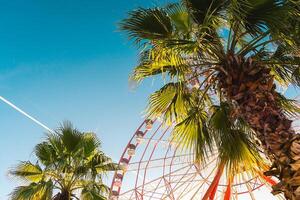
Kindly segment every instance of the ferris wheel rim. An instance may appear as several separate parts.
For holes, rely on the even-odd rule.
[[[147,120],[144,120],[136,130],[126,146],[119,161],[119,166],[123,158],[129,159],[128,160],[128,165],[133,163],[130,163],[132,158],[132,156],[126,156],[126,152],[127,152],[130,145],[131,144],[135,144],[137,149],[139,147],[139,143],[134,142],[134,140],[138,132],[141,131],[145,134],[143,134],[144,138],[149,131],[149,130],[145,129],[147,130],[142,131],[142,127],[145,125]],[[141,192],[137,191],[138,188],[143,187],[147,184],[150,184],[145,182],[145,177],[146,175],[144,173],[144,178],[142,186],[137,184],[137,178],[135,181],[134,188],[131,189],[127,191],[120,193],[122,186],[123,181],[125,174],[123,170],[121,181],[121,185],[118,189],[116,193],[118,197],[121,195],[131,192],[135,190],[136,193],[141,193],[138,195],[143,195],[144,188]],[[260,183],[256,183],[259,178],[259,176],[257,176],[252,178],[252,179],[245,182],[242,182],[238,184],[233,184],[232,187],[248,183],[251,183],[251,181],[255,181],[256,182],[252,185],[256,186],[250,189],[253,191],[262,187],[267,184],[262,182]],[[137,162],[133,162],[134,164],[138,164],[138,171],[141,170],[141,162],[148,162],[147,166],[151,160],[151,159],[144,161],[142,161],[144,155],[142,155],[141,160]],[[114,184],[116,180],[117,176],[117,174],[121,172],[116,171],[114,175],[110,190],[112,195],[112,193],[114,188]],[[150,145],[151,139],[153,139],[153,135],[162,127],[162,123],[160,123],[160,124],[156,129],[152,135],[152,137],[147,138],[149,140],[146,146],[148,147]],[[176,149],[173,154],[173,156],[171,156],[171,164],[168,166],[171,168],[176,152]],[[249,193],[249,191],[242,191],[235,194],[237,194],[237,195]],[[171,148],[172,144],[169,141],[167,153]],[[165,175],[165,167],[168,165],[163,164],[163,175]],[[203,181],[203,184],[208,184],[208,186],[211,182],[212,181]],[[221,184],[217,186],[227,187],[229,185],[227,184]],[[200,171],[200,173],[198,172],[201,178],[205,179],[205,178]],[[164,159],[164,162],[166,162],[166,158],[167,154],[166,152]],[[156,145],[160,142],[159,141],[155,141],[155,145]],[[158,177],[157,179],[151,180],[152,181],[157,180],[162,177]],[[144,154],[147,149],[146,147],[143,153]],[[158,120],[153,120],[153,124],[156,121]],[[193,166],[198,167],[193,164]],[[169,126],[167,129],[168,130]],[[153,151],[156,149],[152,150]],[[169,178],[170,180],[170,175]]]

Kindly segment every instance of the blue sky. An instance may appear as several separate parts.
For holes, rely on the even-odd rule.
[[[126,37],[117,31],[116,25],[119,20],[126,16],[127,11],[140,6],[156,5],[156,1],[134,0],[123,1],[117,0],[104,1],[98,0],[83,1],[79,0],[13,0],[0,2],[0,96],[5,97],[50,127],[55,128],[64,120],[71,120],[80,130],[95,131],[103,142],[103,148],[107,154],[117,160],[135,129],[142,120],[142,112],[146,104],[146,99],[151,91],[155,89],[150,80],[134,91],[130,89],[128,83],[128,76],[136,61],[136,49],[127,41]],[[39,143],[44,137],[45,132],[42,128],[1,102],[0,103],[0,199],[7,199],[7,195],[17,183],[7,175],[8,169],[15,165],[18,161],[32,159],[32,150],[35,144]],[[167,1],[159,1],[163,3]]]
[[[80,130],[91,130],[96,132],[103,142],[103,149],[114,158],[118,159],[133,132],[142,120],[141,113],[145,107],[147,94],[154,89],[149,82],[133,91],[129,88],[128,76],[136,61],[136,50],[116,28],[117,22],[125,16],[127,11],[140,6],[154,5],[153,1],[134,0],[126,1],[113,0],[109,1],[91,0],[87,1],[77,0],[39,0],[14,0],[1,2],[0,15],[0,95],[8,99],[53,129],[64,120],[71,120]],[[18,161],[32,159],[32,148],[44,138],[45,130],[1,102],[0,103],[0,199],[8,199],[7,195],[17,183],[7,176],[8,169],[15,165]]]

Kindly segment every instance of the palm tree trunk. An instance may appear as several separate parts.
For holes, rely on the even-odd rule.
[[[246,121],[256,133],[266,154],[273,164],[270,170],[264,174],[270,176],[275,176],[281,181],[273,187],[273,195],[283,192],[286,198],[294,200],[300,199],[300,137],[291,127],[292,121],[287,118],[276,101],[277,97],[277,93],[275,90],[274,78],[270,74],[270,70],[261,66],[250,58],[246,60],[241,57],[230,55],[222,67],[218,76],[219,83],[227,99],[236,107],[235,111],[231,113],[231,117],[235,118],[240,117]]]
[[[53,199],[54,200],[71,200],[71,195],[69,191],[65,190],[63,191],[60,193],[59,193],[56,195],[55,196]]]

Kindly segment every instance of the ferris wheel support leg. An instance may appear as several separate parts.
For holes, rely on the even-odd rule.
[[[224,199],[225,200],[230,200],[231,196],[231,191],[232,179],[230,176],[228,179],[228,183],[225,194]]]
[[[222,163],[221,163],[218,168],[217,172],[212,182],[207,191],[202,199],[203,200],[213,200],[216,190],[218,186],[218,184],[222,175],[224,168],[225,165]]]

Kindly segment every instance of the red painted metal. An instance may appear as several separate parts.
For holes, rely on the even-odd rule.
[[[146,147],[143,153],[140,161],[143,160],[144,157],[147,149],[148,148],[150,143],[148,142]],[[162,125],[163,124],[161,124],[152,135],[150,139],[152,139],[155,135]],[[141,163],[139,163],[138,167],[137,174],[139,174],[140,170]],[[137,185],[138,183],[138,176],[137,176],[135,184],[135,187],[139,186]],[[146,124],[150,122],[148,121],[147,121]],[[137,193],[136,191],[136,195],[137,197]]]
[[[272,185],[272,186],[277,184],[278,183],[271,178],[264,175],[262,175],[262,178],[271,185]]]
[[[220,166],[219,166],[216,174],[212,182],[207,191],[202,199],[203,200],[213,200],[214,197],[218,186],[218,184],[222,175],[224,168],[224,164],[220,164]]]
[[[232,183],[231,176],[228,180],[228,184],[225,192],[224,199],[225,200],[230,200],[231,196],[231,189]]]
[[[136,134],[142,127],[145,123],[145,120],[137,129],[135,133],[129,141],[126,148],[124,150],[118,163],[120,165],[121,160],[125,158],[126,160],[127,158],[125,157],[126,151],[127,153],[127,148],[133,140]],[[117,173],[117,171],[114,175],[113,180],[111,186],[111,194],[114,195],[119,195],[121,188],[119,187],[117,192],[113,191],[113,189]],[[129,156],[128,161],[130,161],[131,157],[130,158]],[[145,133],[146,135],[146,132]],[[124,176],[124,173],[123,174]]]
[[[158,142],[156,142],[150,156],[150,158],[148,159],[151,159],[152,157],[154,152],[157,147]],[[168,131],[169,127],[167,128],[166,128],[162,135],[160,137],[158,141],[160,141],[166,133]],[[147,172],[146,170],[144,174],[143,184],[144,186],[146,179],[145,181],[147,173]],[[149,160],[148,161],[146,165],[146,169],[147,169],[149,164]],[[142,187],[142,195],[143,193],[144,187]]]
[[[192,162],[193,155],[189,152],[181,152],[173,142],[168,140],[172,127],[165,127],[154,119],[151,130],[146,127],[147,121],[145,120],[138,128],[126,146],[118,164],[127,159],[128,163],[128,168],[127,172],[116,172],[113,178],[111,189],[111,195],[117,198],[122,195],[122,199],[134,200],[167,199],[177,200],[186,199],[202,199],[206,200],[219,199],[229,200],[233,195],[240,195],[249,193],[249,190],[254,191],[264,186],[266,183],[271,185],[277,182],[267,177],[263,177],[258,172],[257,177],[249,177],[245,182],[238,179],[231,179],[224,182],[222,173],[225,166],[217,168],[217,155],[212,153],[207,163],[199,165]],[[128,156],[126,152],[134,146],[136,151],[136,156]],[[129,180],[131,175],[132,180],[130,181],[131,185],[125,185],[121,183]],[[134,140],[138,137],[142,137],[140,141]],[[250,185],[250,189],[246,187],[246,183]],[[128,190],[120,189],[127,186]],[[114,187],[116,183],[120,187]],[[212,177],[213,173],[216,176]]]

